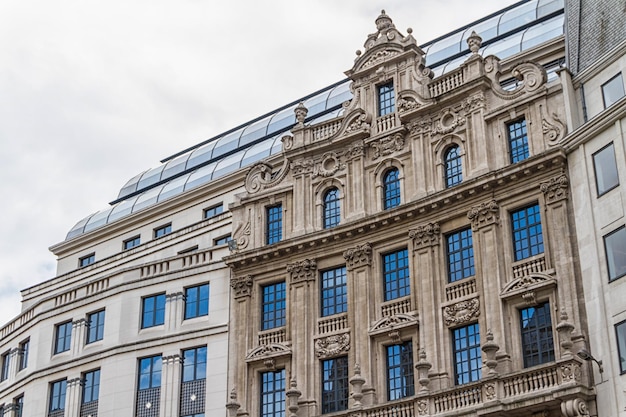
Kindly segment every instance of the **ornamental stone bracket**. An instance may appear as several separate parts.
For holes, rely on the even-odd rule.
[[[320,338],[315,341],[315,353],[318,358],[326,358],[335,356],[346,353],[350,350],[350,337],[349,332],[337,335],[332,335]]]
[[[372,248],[370,243],[365,243],[349,249],[345,250],[343,254],[346,261],[348,271],[359,267],[371,265],[372,255]]]
[[[393,331],[413,326],[419,325],[419,321],[417,317],[407,314],[397,314],[392,316],[384,317],[376,321],[370,329],[369,332],[370,335],[387,334]]]
[[[535,304],[535,293],[541,290],[551,289],[557,286],[557,281],[550,275],[538,273],[534,273],[526,276],[515,279],[508,283],[503,289],[500,295],[501,299],[508,299],[516,297],[521,297],[529,304]]]
[[[405,147],[406,142],[405,139],[405,134],[401,132],[394,133],[395,134],[378,139],[373,141],[368,144],[373,150],[371,159],[374,160],[394,154],[394,153],[402,151]]]
[[[246,362],[263,361],[273,360],[274,358],[284,356],[291,355],[291,350],[286,346],[281,344],[275,343],[271,343],[273,344],[261,345],[251,350],[250,350],[246,356]]]
[[[317,267],[316,260],[306,259],[305,260],[287,264],[287,271],[290,275],[291,283],[294,284],[300,283],[308,281],[313,281],[316,279],[317,271]]]
[[[484,227],[495,224],[499,224],[499,213],[500,209],[495,199],[488,202],[484,202],[477,206],[473,206],[468,212],[467,216],[471,223],[473,231],[477,231]]]
[[[434,246],[439,245],[440,239],[440,227],[438,223],[428,223],[428,224],[420,226],[414,229],[409,229],[409,238],[413,239],[413,244],[414,250],[431,247]]]
[[[465,324],[480,316],[480,303],[478,297],[468,300],[462,301],[446,307],[443,310],[444,321],[448,327]]]
[[[251,292],[253,284],[253,277],[250,275],[240,277],[235,277],[231,278],[231,282],[230,283],[233,290],[233,295],[235,299],[238,299],[251,296]]]
[[[540,189],[544,194],[546,204],[552,204],[567,199],[569,195],[569,180],[565,174],[561,174],[560,176],[553,178],[546,182],[542,182],[540,185]]]
[[[579,398],[575,398],[561,402],[561,411],[563,416],[568,417],[581,417],[590,415],[588,410],[587,403],[583,400]]]

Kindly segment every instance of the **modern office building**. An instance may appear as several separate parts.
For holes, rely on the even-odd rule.
[[[565,70],[573,45],[566,38],[573,9],[562,0],[525,0],[421,46],[409,30],[399,31],[386,13],[381,13],[357,57],[346,57],[347,78],[168,158],[159,165],[130,179],[110,206],[78,222],[63,241],[50,248],[59,259],[56,277],[23,291],[23,313],[0,329],[0,416],[96,417],[307,416],[413,417],[435,415],[549,416],[616,415],[624,409],[618,350],[623,308],[609,318],[600,315],[619,304],[609,282],[593,285],[586,274],[606,275],[605,241],[616,272],[623,216],[599,203],[582,206],[589,193],[572,186],[595,175],[590,160],[614,143],[620,175],[624,175],[624,143],[615,139],[625,102],[619,100],[606,110],[592,103],[623,61],[610,54],[580,58],[580,72]],[[582,210],[610,211],[611,220],[588,224]],[[602,374],[586,353],[613,359],[613,369]],[[612,186],[607,164],[607,198],[620,199],[623,192]],[[594,307],[592,297],[597,293],[606,299],[604,307]],[[582,96],[587,99],[588,120],[582,116]],[[578,256],[593,246],[597,258]],[[602,414],[602,394],[612,399]],[[608,133],[593,127],[598,117]],[[581,234],[580,222],[596,237]]]

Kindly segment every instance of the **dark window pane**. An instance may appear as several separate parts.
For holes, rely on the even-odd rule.
[[[203,316],[207,316],[209,309],[209,284],[204,284],[199,286],[191,287],[185,289],[185,319]]]
[[[516,211],[511,214],[515,261],[521,260],[544,252],[542,229],[539,205],[536,204]]]
[[[481,376],[482,361],[481,356],[479,326],[477,323],[452,330],[454,344],[453,349],[455,368],[455,380],[457,385],[459,385],[479,380]]]
[[[613,143],[611,143],[600,150],[593,155],[593,159],[598,196],[599,196],[611,190],[619,185],[619,180]]]
[[[553,361],[555,360],[550,307],[549,303],[544,303],[537,306],[527,308],[520,310],[522,349],[524,361],[524,367],[529,367]]]
[[[448,277],[450,283],[466,277],[475,275],[472,235],[471,229],[467,228],[446,236],[446,242],[448,261]]]
[[[508,124],[508,135],[510,151],[510,157],[511,163],[517,163],[529,157],[529,153],[526,123],[525,119],[524,119]]]
[[[385,175],[383,179],[384,208],[385,209],[389,209],[400,205],[401,199],[399,173],[398,169],[392,167]]]
[[[390,401],[414,395],[414,382],[413,361],[412,342],[408,341],[401,344],[392,345],[386,347],[387,355],[387,392],[388,400]]]
[[[604,237],[605,250],[606,254],[609,280],[612,281],[626,275],[626,227],[622,227],[614,231]]]
[[[261,417],[285,417],[285,369],[277,371],[273,371],[261,373],[260,412]]]
[[[324,228],[330,228],[335,226],[339,224],[340,220],[340,208],[339,189],[333,188],[326,192],[325,197],[324,195],[323,220]]]
[[[322,272],[321,287],[321,313],[322,317],[340,313],[347,311],[347,292],[346,269],[345,267],[338,268]]]
[[[391,300],[396,298],[403,297],[410,294],[410,282],[408,260],[408,252],[406,248],[402,250],[383,255],[383,266],[385,301]]]
[[[279,204],[274,206],[266,208],[266,243],[271,244],[279,242],[282,238],[282,205]]]
[[[379,112],[379,116],[383,116],[395,112],[395,97],[393,81],[385,84],[378,87],[378,96]]]
[[[146,328],[164,324],[165,303],[166,299],[165,294],[156,295],[142,298],[142,328]]]
[[[445,167],[445,179],[446,189],[462,182],[462,167],[460,151],[458,146],[451,146],[446,152],[444,157]]]
[[[285,325],[286,309],[286,292],[285,281],[273,284],[262,287],[263,298],[262,305],[262,318],[261,329],[264,330],[283,326]]]
[[[602,91],[604,103],[605,108],[610,106],[621,98],[625,95],[624,87],[621,72],[614,77],[602,86]]]
[[[346,356],[322,361],[322,413],[329,413],[348,409],[349,386],[348,381],[348,358]]]

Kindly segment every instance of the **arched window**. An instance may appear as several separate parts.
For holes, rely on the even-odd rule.
[[[332,188],[325,193],[324,197],[323,216],[323,220],[324,228],[330,228],[335,226],[339,224],[340,220],[340,209],[339,190],[336,188]]]
[[[445,180],[446,188],[452,187],[462,181],[462,169],[461,158],[458,146],[454,145],[447,150],[444,157],[445,163]]]
[[[383,178],[383,202],[384,210],[389,209],[400,205],[401,200],[400,189],[399,172],[397,168],[392,168],[386,172]]]

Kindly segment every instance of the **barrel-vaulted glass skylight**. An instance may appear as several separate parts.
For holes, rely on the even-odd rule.
[[[282,151],[281,137],[296,123],[294,111],[299,102],[303,102],[308,111],[307,123],[317,123],[340,116],[343,111],[342,103],[351,99],[350,80],[346,79],[202,143],[164,160],[160,166],[145,171],[130,179],[121,189],[117,198],[110,207],[82,219],[67,233],[66,240],[73,238],[233,172]],[[474,30],[483,38],[481,55],[495,55],[502,59],[562,35],[564,31],[564,0],[534,0],[519,2],[503,10],[420,46],[426,54],[426,63],[438,77],[457,68],[466,60],[470,53],[466,40]]]

